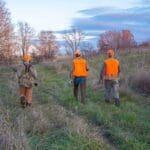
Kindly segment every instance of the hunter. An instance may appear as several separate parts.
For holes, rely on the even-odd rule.
[[[104,62],[102,66],[102,68],[100,72],[100,76],[99,83],[104,80],[105,94],[105,102],[109,103],[110,102],[112,101],[110,100],[115,100],[115,105],[118,106],[120,105],[119,90],[119,79],[120,69],[120,65],[119,61],[115,58],[114,57],[114,50],[108,50],[107,53],[107,57],[108,57]]]
[[[85,103],[86,87],[86,79],[88,75],[88,72],[87,63],[85,59],[81,57],[81,52],[78,50],[76,50],[75,53],[75,58],[73,59],[72,66],[71,77],[73,77],[73,87],[74,85],[73,90],[74,96],[78,101],[78,91],[80,85],[81,102],[81,103]]]
[[[20,96],[20,102],[23,108],[28,107],[26,106],[31,106],[32,104],[32,89],[33,85],[37,86],[37,83],[35,83],[35,80],[37,76],[37,73],[31,62],[31,56],[27,54],[23,58],[23,65],[20,70],[17,70],[17,74],[19,86]]]

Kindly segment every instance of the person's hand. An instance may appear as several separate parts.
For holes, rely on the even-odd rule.
[[[103,84],[103,80],[101,79],[99,79],[97,83],[99,86],[99,84]]]
[[[16,68],[12,68],[13,71],[16,72],[17,72],[17,69]]]
[[[98,86],[101,82],[99,79],[97,82],[97,84]]]
[[[38,86],[38,83],[34,83],[35,86]]]
[[[69,84],[73,84],[73,80],[69,80]]]

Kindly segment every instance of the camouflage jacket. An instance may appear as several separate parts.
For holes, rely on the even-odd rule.
[[[19,86],[29,87],[27,88],[29,88],[33,86],[34,82],[37,77],[37,73],[35,68],[31,65],[29,69],[27,71],[26,69],[23,65],[23,67],[20,68],[22,69],[17,70],[17,74]]]

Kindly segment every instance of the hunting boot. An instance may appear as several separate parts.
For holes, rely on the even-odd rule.
[[[115,104],[118,108],[120,105],[120,101],[117,97],[115,100]]]
[[[26,107],[26,100],[25,96],[21,96],[20,98],[20,102],[23,109],[24,108]]]
[[[32,103],[27,103],[26,105],[30,107],[32,106]]]
[[[106,104],[107,103],[110,103],[110,100],[109,99],[105,99]]]

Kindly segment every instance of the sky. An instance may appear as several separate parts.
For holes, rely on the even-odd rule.
[[[57,31],[57,33],[61,33],[63,30],[67,30],[72,26],[76,27],[84,31],[88,37],[92,40],[98,39],[99,34],[109,30],[116,31],[126,29],[131,30],[134,35],[137,42],[141,42],[146,40],[150,40],[150,0],[23,0],[3,0],[6,2],[6,6],[9,10],[11,14],[13,24],[17,24],[17,22],[22,21],[29,22],[30,26],[34,28],[36,32],[40,32],[42,30],[48,30]]]

